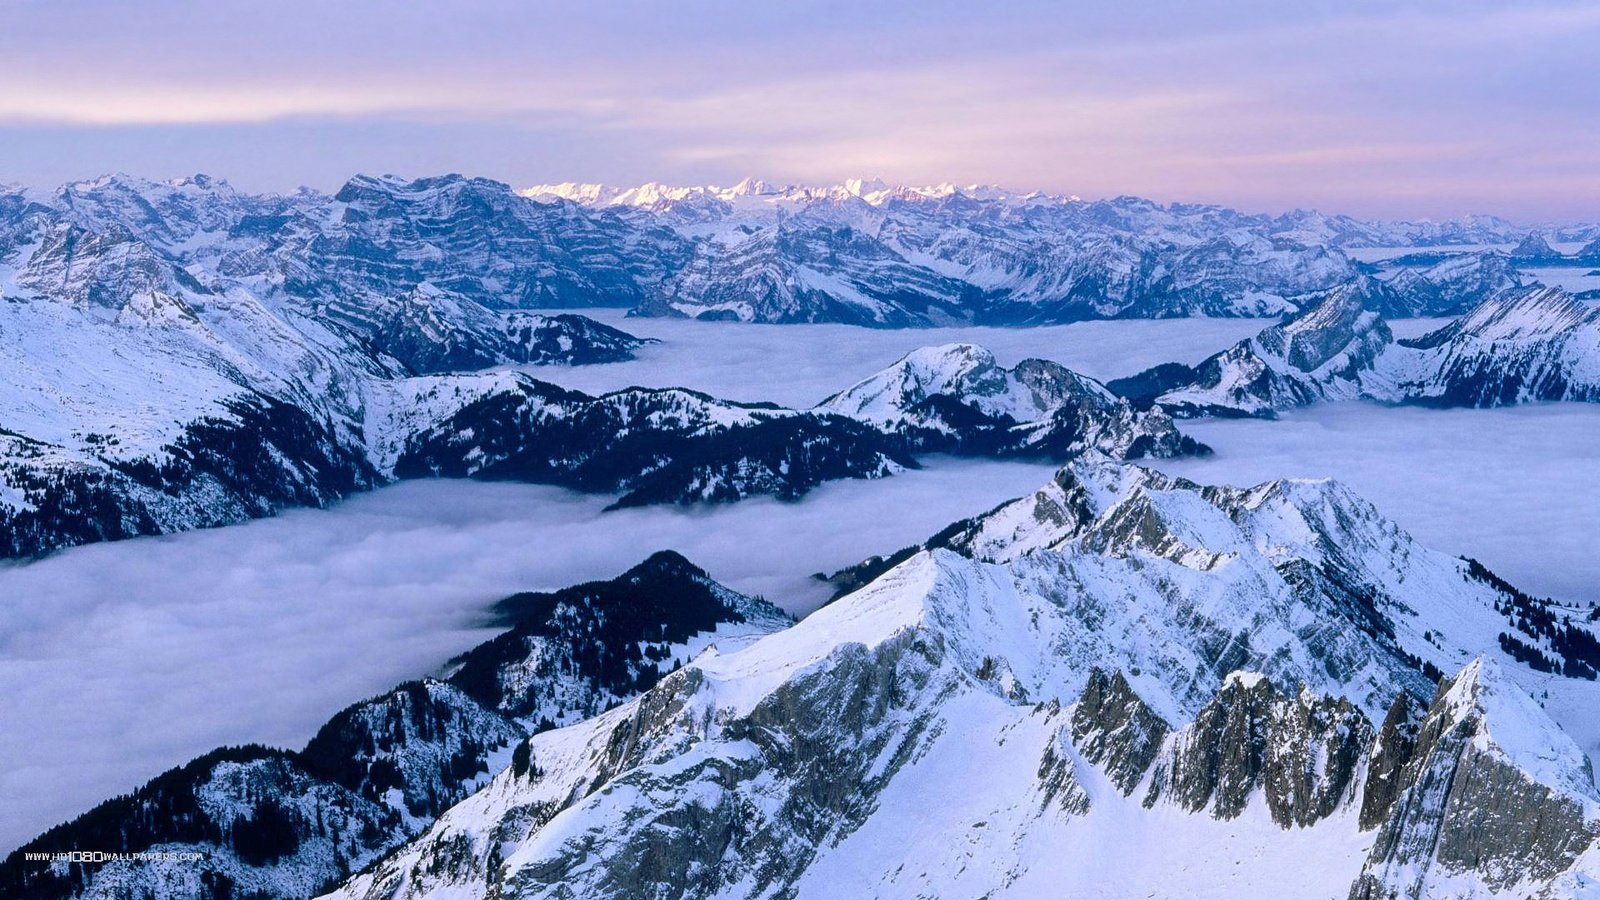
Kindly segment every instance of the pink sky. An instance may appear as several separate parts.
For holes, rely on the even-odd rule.
[[[331,188],[356,171],[422,175],[454,170],[522,184],[563,180],[733,183],[745,175],[808,183],[868,175],[903,182],[984,182],[1097,196],[1127,193],[1272,211],[1302,206],[1388,218],[1490,212],[1525,221],[1600,220],[1600,108],[1593,48],[1600,37],[1600,5],[1592,3],[1124,3],[840,3],[608,2],[561,4],[476,0],[379,4],[374,2],[60,3],[1,0],[9,26],[0,37],[0,179],[43,186],[117,170],[159,178],[205,170],[252,189]]]

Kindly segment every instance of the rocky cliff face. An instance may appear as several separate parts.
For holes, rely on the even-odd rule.
[[[1296,697],[1286,697],[1264,678],[1238,672],[1229,677],[1216,697],[1199,711],[1193,723],[1175,735],[1163,756],[1156,761],[1144,802],[1149,807],[1165,801],[1192,812],[1204,812],[1221,819],[1238,818],[1257,795],[1262,798],[1273,821],[1283,827],[1308,827],[1334,814],[1352,798],[1363,756],[1372,743],[1373,727],[1348,700],[1302,692]]]
[[[1545,716],[1532,698],[1509,682],[1493,662],[1476,661],[1441,685],[1420,726],[1410,758],[1398,775],[1403,788],[1376,836],[1372,851],[1349,895],[1354,900],[1464,896],[1485,891],[1524,897],[1544,887],[1549,897],[1563,894],[1555,884],[1600,839],[1600,793],[1596,792],[1590,760]]]

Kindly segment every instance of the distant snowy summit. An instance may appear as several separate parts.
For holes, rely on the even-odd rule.
[[[988,185],[903,186],[859,178],[828,186],[779,185],[748,178],[733,187],[683,187],[652,183],[628,188],[572,183],[534,186],[519,193],[544,202],[567,202],[667,227],[695,245],[687,266],[637,311],[641,314],[762,322],[842,322],[886,328],[961,322],[1022,325],[1101,318],[1274,315],[1304,310],[1308,297],[1349,283],[1363,286],[1380,312],[1395,317],[1457,314],[1495,290],[1524,283],[1514,266],[1546,265],[1559,256],[1540,235],[1488,216],[1437,222],[1372,222],[1302,210],[1275,216],[1246,214],[1215,205],[1159,204],[1129,196],[1088,202],[1071,195],[1012,191]],[[1343,252],[1351,248],[1519,244],[1512,252],[1449,250],[1427,265],[1382,266],[1357,262]],[[1592,239],[1595,228],[1566,231],[1568,239]],[[1483,256],[1468,268],[1461,261]]]
[[[976,184],[958,186],[949,182],[928,186],[892,185],[880,179],[851,178],[834,185],[816,186],[774,183],[749,177],[732,186],[674,186],[656,182],[625,188],[593,183],[568,182],[533,186],[516,191],[523,196],[540,200],[559,199],[595,207],[621,207],[647,209],[658,212],[684,211],[716,204],[752,210],[821,201],[859,200],[875,207],[891,201],[942,200],[958,196],[985,201],[1066,203],[1080,201],[1076,195],[1063,195],[1040,192],[1014,192],[997,186]]]

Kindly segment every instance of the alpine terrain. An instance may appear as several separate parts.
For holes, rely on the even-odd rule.
[[[1458,407],[1600,401],[1600,309],[1567,270],[1600,265],[1600,227],[1513,225],[1494,217],[1386,223],[1318,213],[1251,214],[1217,206],[851,180],[834,186],[509,185],[481,178],[356,176],[334,193],[250,194],[206,175],[160,183],[115,175],[46,191],[0,188],[0,561],[9,565],[79,544],[233,524],[295,506],[322,506],[408,478],[543,483],[605,496],[604,530],[628,507],[803,499],[827,481],[892,477],[942,456],[1049,462],[1049,483],[901,549],[850,545],[822,606],[738,594],[653,537],[618,578],[508,596],[483,611],[491,638],[440,667],[336,713],[300,747],[222,746],[40,834],[0,863],[0,894],[48,900],[547,898],[1126,897],[1600,900],[1600,606],[1531,596],[1474,560],[1426,547],[1337,480],[1275,480],[1249,487],[1197,484],[1138,464],[1212,452],[1181,430],[1196,416],[1266,417],[1325,400]],[[1260,331],[1202,360],[1163,343],[1103,383],[1083,343],[1115,322],[1051,329],[1023,354],[1012,327],[1187,317],[1258,317],[1207,348]],[[769,351],[799,330],[884,352],[782,407],[754,389],[790,376]],[[769,503],[775,533],[732,543],[769,575],[804,535],[858,536],[849,520],[789,529],[793,507]],[[727,341],[740,370],[712,394],[689,329]],[[515,553],[584,556],[564,537],[517,542]],[[624,380],[665,359],[671,380]]]
[[[1166,364],[1109,384],[1110,388],[1145,408],[1154,405],[1176,416],[1272,416],[1275,411],[1323,400],[1359,399],[1438,406],[1490,407],[1532,402],[1600,402],[1600,307],[1579,301],[1557,288],[1516,288],[1494,294],[1448,325],[1415,339],[1396,341],[1382,317],[1368,306],[1361,291],[1351,288],[1334,291],[1312,308],[1194,366]]]
[[[1246,489],[1206,487],[1100,458],[1083,457],[1037,493],[958,526],[800,623],[739,648],[713,647],[639,696],[592,719],[532,736],[515,751],[526,763],[505,769],[407,845],[333,893],[340,898],[443,897],[1053,896],[1572,897],[1592,891],[1600,872],[1600,799],[1584,747],[1595,749],[1596,639],[1591,613],[1527,597],[1475,563],[1423,548],[1363,500],[1333,482],[1273,482]]]

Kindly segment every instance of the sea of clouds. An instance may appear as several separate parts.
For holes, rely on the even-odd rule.
[[[827,324],[799,326],[701,322],[660,318],[629,318],[616,309],[585,309],[578,312],[634,334],[663,341],[640,349],[637,360],[573,368],[541,367],[530,370],[536,377],[593,394],[633,386],[689,386],[722,398],[747,402],[768,401],[795,408],[809,407],[877,372],[913,349],[958,341],[978,344],[992,351],[1001,365],[1011,366],[1028,357],[1051,359],[1101,381],[1124,376],[1164,362],[1194,363],[1261,330],[1274,320],[1250,319],[1193,319],[1102,321],[1027,328],[963,327],[928,329],[873,329]]]

